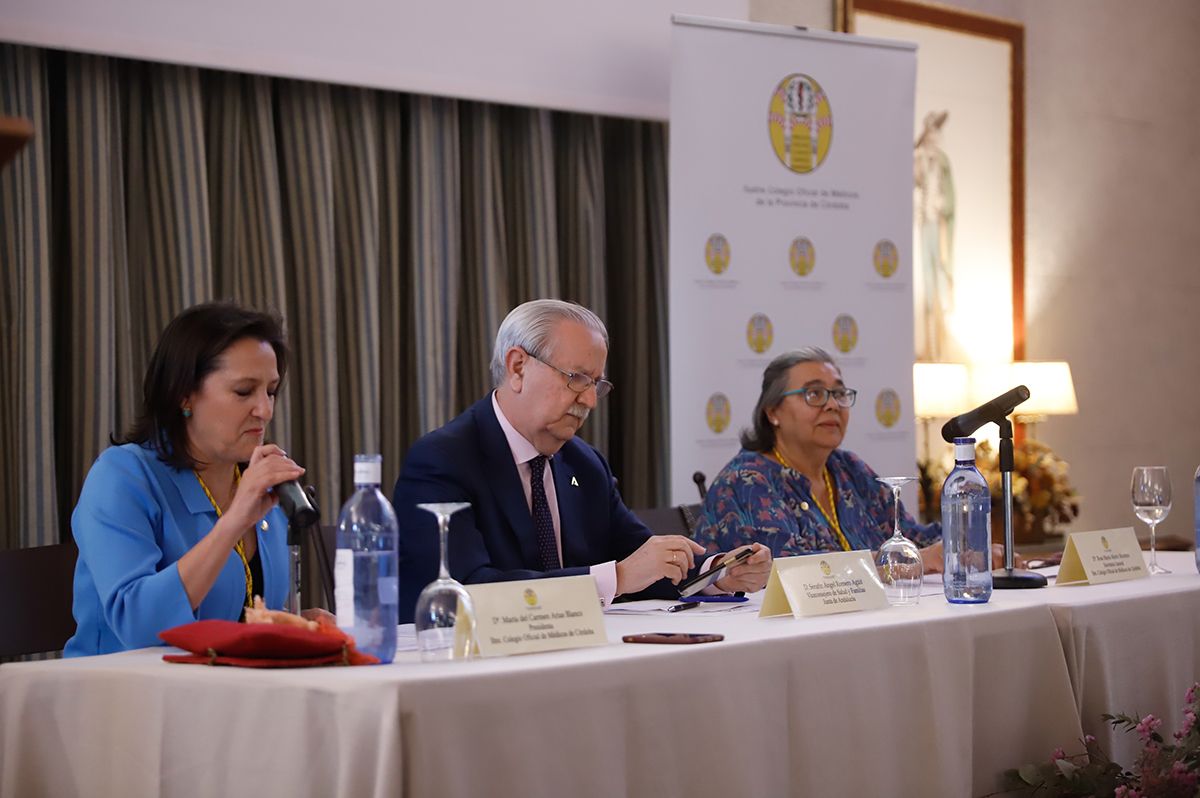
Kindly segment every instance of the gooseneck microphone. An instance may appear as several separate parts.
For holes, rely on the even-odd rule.
[[[1030,395],[1029,389],[1023,384],[1005,393],[968,412],[950,419],[942,428],[942,436],[946,442],[953,443],[955,438],[971,436],[979,427],[988,422],[999,423],[1007,417],[1020,404],[1028,399]]]
[[[275,485],[274,492],[278,498],[280,507],[293,526],[304,527],[309,526],[319,521],[319,513],[297,480],[293,480]]]

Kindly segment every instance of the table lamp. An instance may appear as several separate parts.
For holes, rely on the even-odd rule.
[[[1072,415],[1079,412],[1069,364],[1064,361],[1024,361],[1012,363],[1010,384],[1025,384],[1030,390],[1030,399],[1018,407],[1014,417],[1016,421],[1026,425],[1030,440],[1036,439],[1036,425],[1051,415]]]
[[[934,363],[918,362],[913,365],[914,407],[916,417],[921,421],[924,435],[924,462],[930,461],[929,424],[932,419],[953,417],[969,409],[968,394],[968,370],[966,365],[958,363]]]

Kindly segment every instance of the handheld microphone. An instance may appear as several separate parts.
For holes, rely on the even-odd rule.
[[[1005,393],[968,412],[950,419],[942,428],[942,435],[945,441],[952,443],[956,437],[968,437],[984,424],[990,422],[998,423],[1004,419],[1020,404],[1028,399],[1030,395],[1029,389],[1023,384]]]
[[[319,522],[319,513],[296,479],[276,485],[273,490],[279,501],[279,505],[293,525],[302,526],[308,526]]]

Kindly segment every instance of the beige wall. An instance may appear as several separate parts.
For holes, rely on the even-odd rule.
[[[1130,471],[1136,464],[1165,464],[1171,469],[1175,506],[1159,531],[1190,537],[1193,532],[1192,474],[1200,461],[1200,269],[1200,96],[1195,83],[1200,73],[1200,4],[1192,0],[1052,0],[957,0],[943,4],[1022,22],[1026,32],[1026,354],[1029,359],[1066,359],[1072,366],[1080,408],[1079,416],[1052,419],[1039,427],[1039,436],[1070,462],[1073,478],[1083,497],[1083,513],[1073,530],[1136,524],[1129,506]],[[781,0],[751,2],[753,19],[795,22],[778,16]]]

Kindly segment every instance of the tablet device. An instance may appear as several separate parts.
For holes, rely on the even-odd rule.
[[[723,576],[726,568],[741,563],[753,555],[753,548],[746,547],[732,557],[726,556],[720,564],[706,572],[686,580],[679,585],[679,592],[682,597],[692,596],[714,583]]]

